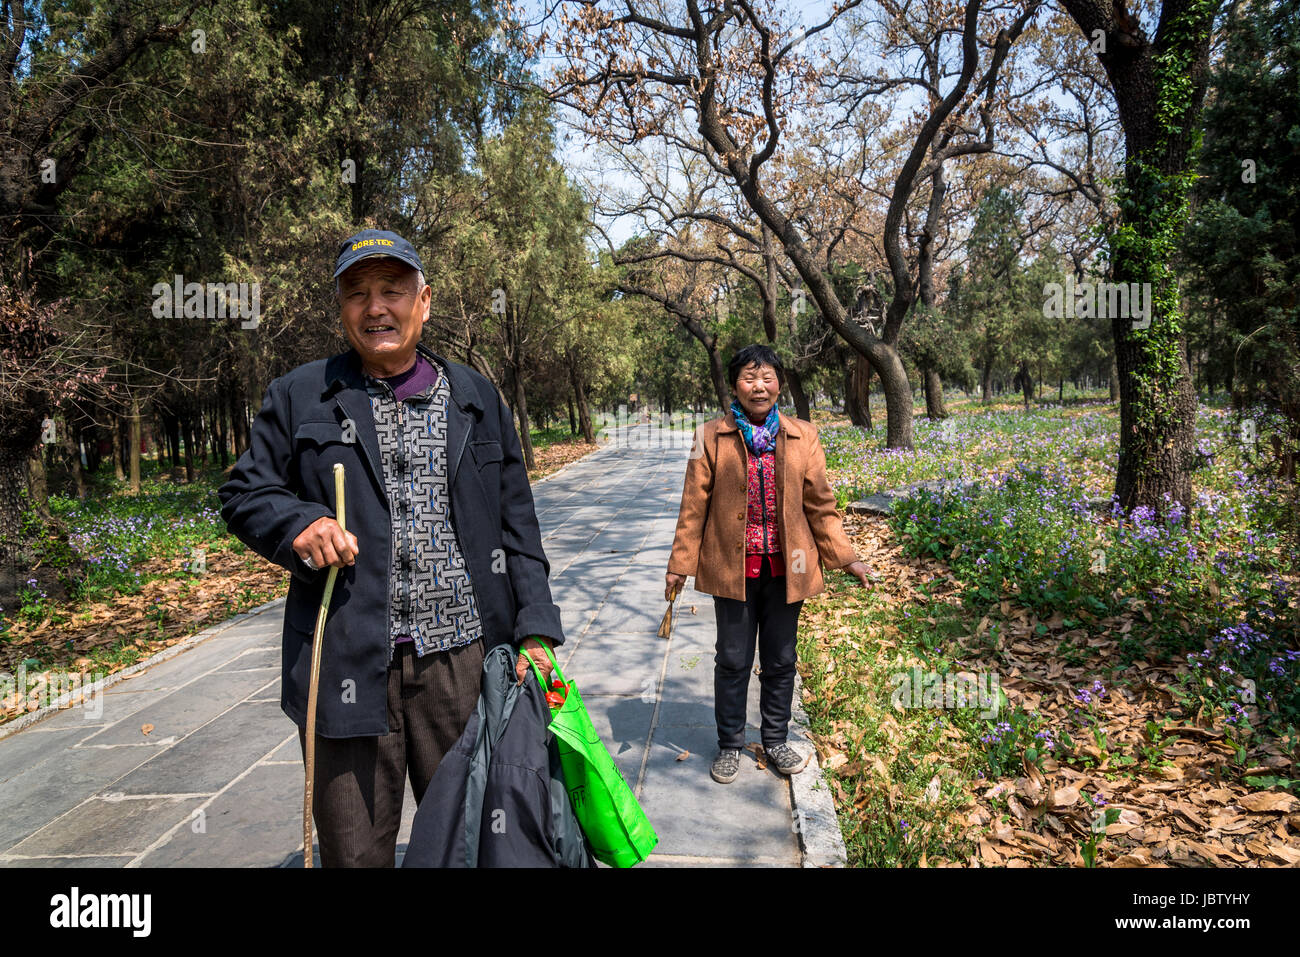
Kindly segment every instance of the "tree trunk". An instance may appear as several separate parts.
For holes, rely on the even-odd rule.
[[[586,394],[586,385],[575,354],[570,350],[566,355],[570,378],[570,382],[577,408],[578,420],[584,442],[591,444],[597,442],[593,426],[590,408]]]
[[[1119,375],[1117,361],[1115,355],[1112,355],[1110,365],[1110,373],[1108,381],[1109,393],[1109,397],[1110,401],[1115,402],[1119,401],[1120,396],[1119,385]]]
[[[715,340],[711,343],[706,343],[710,366],[710,373],[718,400],[718,407],[724,414],[731,404],[731,392],[727,380],[726,373]]]
[[[905,449],[910,450],[914,448],[914,435],[911,387],[901,358],[894,346],[889,346],[878,351],[878,361],[873,364],[873,369],[880,377],[886,402],[887,422],[887,447],[893,449]]]
[[[27,488],[31,506],[45,521],[49,521],[53,518],[48,505],[48,487],[46,471],[44,463],[44,451],[45,447],[42,443],[30,456],[27,463]]]
[[[1154,40],[1147,37],[1139,21],[1129,13],[1124,0],[1062,0],[1065,7],[1086,38],[1103,33],[1105,42],[1097,51],[1112,90],[1125,139],[1124,183],[1118,199],[1119,221],[1109,236],[1110,282],[1135,283],[1151,292],[1140,324],[1131,314],[1110,318],[1116,350],[1120,409],[1120,438],[1115,491],[1125,512],[1141,504],[1163,517],[1170,501],[1190,506],[1196,402],[1187,361],[1185,329],[1173,263],[1189,213],[1195,153],[1201,134],[1200,112],[1206,90],[1213,23],[1221,3],[1196,0],[1163,0]]]
[[[193,484],[196,480],[195,451],[195,432],[192,419],[188,418],[183,422],[184,466],[186,484]]]
[[[119,483],[124,483],[126,475],[124,466],[125,444],[123,435],[124,427],[124,419],[118,415],[113,415],[111,432],[112,440],[112,456],[114,468],[114,478]]]
[[[981,401],[987,403],[991,401],[993,396],[992,393],[993,381],[992,376],[993,366],[992,359],[987,359],[983,366],[981,380]]]
[[[1020,382],[1024,400],[1024,405],[1025,411],[1029,411],[1033,395],[1033,384],[1027,360],[1023,360],[1020,366]]]
[[[99,452],[99,439],[100,431],[98,427],[93,424],[86,428],[79,430],[79,444],[85,454],[86,460],[85,473],[90,476],[97,474],[101,456]]]
[[[928,419],[935,420],[947,418],[949,414],[944,399],[941,379],[936,369],[932,366],[926,365],[923,370],[927,413]]]
[[[139,495],[141,488],[140,464],[142,437],[142,422],[138,399],[133,396],[129,423],[129,489],[131,495]]]
[[[218,455],[220,466],[224,472],[229,464],[228,455],[228,443],[229,439],[227,425],[227,421],[222,402],[218,399],[214,404],[214,416],[215,432],[219,449]]]
[[[572,390],[566,396],[566,400],[570,430],[571,436],[577,436],[577,428],[576,417],[573,399]]]
[[[787,367],[785,371],[792,400],[796,410],[796,417],[811,422],[808,398],[803,389],[801,376],[792,368]]]
[[[237,379],[231,385],[228,399],[234,455],[237,460],[247,449],[249,442],[248,431],[243,414],[243,405],[240,386]]]
[[[864,399],[865,386],[869,385],[869,376],[870,368],[865,359],[854,353],[846,366],[844,387],[845,391],[845,410],[853,425],[860,427],[871,428],[868,404]]]
[[[518,418],[520,432],[519,436],[523,453],[526,470],[531,471],[535,468],[535,464],[525,392],[520,368],[516,366],[511,370],[514,384],[515,411]]]
[[[219,448],[219,433],[218,426],[220,417],[218,404],[214,401],[205,405],[205,430],[206,434],[205,453],[205,465],[216,465],[220,457]]]
[[[181,447],[179,418],[169,413],[164,416],[164,426],[170,464],[172,483],[179,484],[183,476],[183,467],[181,463]]]
[[[69,469],[73,479],[78,499],[84,501],[86,497],[86,485],[81,463],[80,449],[70,426],[65,426],[60,430],[63,437],[61,445],[69,461]]]

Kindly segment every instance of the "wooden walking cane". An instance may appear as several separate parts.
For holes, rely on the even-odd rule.
[[[304,847],[304,868],[313,868],[312,835],[312,813],[314,774],[316,712],[324,628],[338,567],[330,566],[317,618],[313,639],[305,735],[305,771],[303,821]],[[344,465],[337,463],[333,466],[336,500],[336,522],[345,533]]]

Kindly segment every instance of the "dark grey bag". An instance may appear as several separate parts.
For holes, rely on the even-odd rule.
[[[514,647],[501,643],[488,651],[484,661],[480,698],[462,735],[440,763],[416,812],[403,867],[589,867],[595,864],[565,788],[553,734],[546,730],[551,718],[542,687],[531,672],[522,685],[516,684]]]

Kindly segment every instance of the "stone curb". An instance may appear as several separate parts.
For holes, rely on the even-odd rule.
[[[65,709],[75,698],[97,693],[178,654],[200,642],[212,637],[257,615],[283,605],[285,598],[279,598],[225,620],[158,652],[146,659],[94,682],[83,686],[78,690],[62,694],[54,703],[0,725],[0,740],[18,732],[52,714]]]
[[[805,745],[797,750],[812,752],[809,762],[801,772],[790,776],[793,824],[797,825],[803,867],[847,867],[847,853],[830,789],[821,768],[812,739],[807,716],[802,705],[802,680],[796,670],[792,705],[791,726],[792,735],[802,737]]]

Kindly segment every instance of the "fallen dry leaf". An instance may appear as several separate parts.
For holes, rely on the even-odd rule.
[[[939,798],[941,784],[939,775],[935,775],[929,783],[923,795],[923,800],[928,803],[933,803]]]
[[[143,725],[142,724],[141,729],[142,733],[146,735],[150,734],[154,729],[154,725],[150,723],[147,723]]]
[[[1300,849],[1294,848],[1289,846],[1273,844],[1269,846],[1269,850],[1273,855],[1286,862],[1293,865],[1300,864]]]
[[[1055,807],[1060,808],[1070,807],[1078,803],[1080,795],[1078,789],[1074,787],[1055,789],[1053,801]]]
[[[676,757],[676,761],[682,761],[687,759],[690,755],[690,751],[683,751]]]
[[[1258,792],[1239,797],[1236,802],[1246,810],[1258,812],[1270,812],[1289,813],[1300,809],[1300,800],[1293,795],[1285,792]]]

